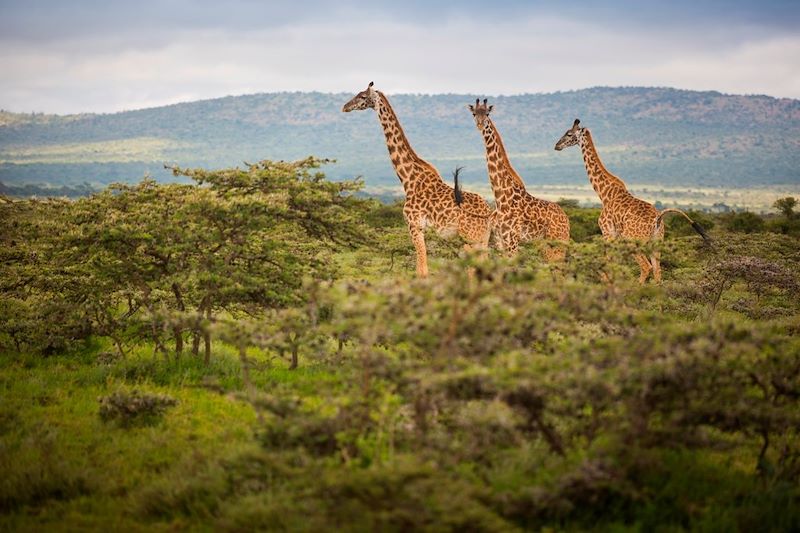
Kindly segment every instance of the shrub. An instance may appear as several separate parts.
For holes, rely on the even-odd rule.
[[[592,208],[580,208],[569,202],[563,203],[559,202],[568,216],[570,223],[570,235],[572,240],[576,242],[584,242],[590,240],[593,236],[602,234],[601,233],[598,223],[600,209]]]
[[[124,426],[140,423],[147,423],[156,421],[168,408],[177,404],[177,400],[169,396],[145,393],[135,390],[129,392],[120,390],[109,395],[98,398],[100,404],[99,415],[105,421],[116,421]]]
[[[667,238],[683,236],[697,236],[696,230],[681,216],[672,216],[667,218],[665,236]],[[715,223],[713,217],[705,213],[698,211],[691,210],[687,212],[691,219],[698,223],[703,229],[707,231],[715,227]]]
[[[787,219],[793,219],[796,215],[794,209],[797,204],[797,200],[793,197],[787,197],[776,200],[772,206],[777,210]]]
[[[758,315],[764,299],[770,291],[779,291],[790,297],[790,301],[796,301],[800,294],[800,283],[794,273],[774,262],[757,257],[745,256],[734,256],[708,266],[705,271],[705,275],[699,283],[700,292],[705,295],[713,311],[717,307],[724,292],[732,288],[736,282],[744,282],[747,289],[754,297],[747,300],[741,300],[737,305],[738,309],[754,317]]]
[[[429,280],[396,280],[373,284],[344,283],[316,292],[322,306],[332,309],[328,321],[307,328],[347,335],[351,343],[341,380],[316,392],[325,400],[309,402],[288,389],[271,387],[269,396],[256,391],[250,398],[264,421],[260,440],[265,449],[293,461],[302,455],[299,477],[304,502],[264,508],[265,516],[301,517],[306,510],[314,509],[314,520],[344,520],[374,510],[367,523],[402,528],[444,523],[442,515],[428,514],[432,506],[446,505],[432,495],[416,501],[401,489],[413,481],[394,479],[402,457],[412,455],[421,465],[435,464],[440,471],[435,482],[443,493],[459,491],[462,496],[446,502],[459,510],[480,501],[488,519],[534,529],[555,523],[594,524],[594,519],[630,521],[645,517],[651,505],[679,509],[669,523],[690,524],[693,519],[678,496],[664,493],[661,483],[682,483],[680,473],[670,473],[669,456],[677,449],[688,453],[685,465],[738,442],[748,442],[736,452],[753,470],[730,476],[754,486],[757,472],[765,484],[795,483],[800,475],[795,429],[800,422],[800,347],[784,326],[774,325],[756,327],[731,321],[686,323],[661,313],[634,310],[628,303],[652,294],[655,289],[618,285],[613,288],[564,278],[553,284],[550,271],[520,268],[518,263],[489,260],[475,261],[471,278],[462,264],[451,264]],[[791,281],[778,271],[766,267],[744,281],[752,291]],[[403,517],[379,509],[375,499],[409,506]],[[502,488],[483,494],[478,488],[488,479],[507,476]],[[322,469],[331,469],[324,491],[315,491]],[[703,463],[708,472],[721,476],[725,469]],[[714,494],[713,487],[704,487],[703,499]],[[413,474],[424,487],[425,475]],[[240,334],[238,342],[253,342]]]
[[[198,355],[202,336],[206,364],[211,358],[211,339],[205,324],[221,313],[257,313],[298,304],[304,300],[301,282],[304,276],[329,279],[335,275],[335,265],[327,258],[331,245],[350,246],[368,241],[368,234],[362,220],[371,203],[354,195],[361,187],[361,181],[329,182],[316,169],[326,161],[311,157],[291,163],[266,161],[240,168],[214,170],[172,168],[174,174],[192,179],[196,184],[160,184],[149,178],[135,185],[116,184],[90,197],[72,201],[0,203],[0,226],[10,228],[0,235],[0,319],[11,318],[8,333],[0,333],[0,344],[44,353],[61,351],[92,334],[110,337],[121,354],[130,343],[147,339],[168,359],[167,341],[171,338],[176,356],[184,352],[184,337],[192,336],[192,353]],[[200,319],[165,327],[161,315],[168,311],[190,314]]]
[[[732,213],[723,218],[726,227],[729,231],[743,233],[751,233],[763,231],[765,224],[764,219],[755,213],[744,211],[746,212]]]

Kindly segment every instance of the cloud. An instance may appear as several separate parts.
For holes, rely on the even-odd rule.
[[[800,58],[800,36],[772,38],[745,43],[732,49],[716,54],[705,53],[701,51],[696,54],[675,58],[642,70],[642,76],[653,80],[656,85],[670,85],[696,89],[721,90],[732,93],[776,95],[800,99],[800,64],[796,58]]]
[[[728,24],[692,22],[651,25],[632,24],[630,18],[568,16],[532,10],[512,2],[495,9],[459,8],[446,2],[429,13],[434,15],[420,21],[421,6],[411,3],[404,14],[374,3],[367,14],[348,2],[306,13],[283,2],[266,8],[241,0],[212,22],[210,14],[218,11],[208,2],[174,1],[146,31],[140,27],[153,13],[155,3],[145,2],[140,12],[128,7],[122,13],[131,15],[131,23],[118,28],[91,30],[104,20],[102,13],[87,23],[85,32],[32,41],[21,34],[0,37],[0,107],[20,111],[74,112],[85,111],[116,111],[233,94],[276,91],[356,92],[372,79],[386,92],[469,92],[490,95],[565,90],[600,85],[656,85],[739,93],[759,93],[800,98],[800,35],[763,21]],[[181,10],[194,9],[183,25],[173,25]],[[236,26],[247,12],[249,21]]]

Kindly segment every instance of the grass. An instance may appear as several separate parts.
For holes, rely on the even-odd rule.
[[[56,144],[38,147],[20,146],[6,146],[0,154],[0,163],[26,164],[37,163],[64,164],[69,163],[99,163],[153,161],[158,162],[168,159],[174,152],[191,148],[191,143],[153,137],[139,137],[130,139],[93,142]]]
[[[202,477],[204,467],[223,477],[218,460],[239,460],[258,449],[253,439],[257,419],[253,407],[241,396],[242,380],[238,355],[232,347],[216,341],[211,364],[207,368],[198,357],[185,356],[176,361],[166,361],[159,355],[154,357],[152,346],[140,345],[125,359],[109,364],[97,363],[97,354],[107,347],[102,343],[68,354],[44,358],[36,356],[5,353],[0,358],[0,469],[4,474],[0,483],[0,530],[76,529],[155,530],[185,527],[184,519],[174,520],[165,509],[183,511],[197,521],[208,517],[208,510],[193,502],[163,504],[152,501],[155,493],[170,500],[187,483],[183,477],[189,471]],[[316,394],[321,384],[340,378],[332,370],[308,363],[293,372],[258,350],[249,350],[252,382],[264,390],[288,387],[311,405],[325,403]],[[98,398],[118,390],[133,390],[173,396],[179,402],[154,423],[124,427],[100,420]]]
[[[215,456],[251,443],[255,413],[250,405],[232,396],[201,387],[202,379],[198,364],[178,363],[171,369],[164,363],[150,361],[140,354],[109,368],[91,364],[94,349],[82,353],[43,359],[6,355],[2,357],[1,393],[3,478],[0,499],[3,509],[11,512],[1,519],[9,529],[32,529],[49,524],[69,529],[87,527],[94,529],[141,529],[137,517],[121,511],[130,507],[130,494],[169,474],[186,458],[197,454]],[[168,394],[180,400],[157,424],[127,429],[102,421],[98,415],[98,397],[124,387],[133,387],[148,392]],[[233,385],[241,380],[230,378],[234,362],[221,349],[210,372],[224,382]]]
[[[241,381],[231,347],[216,344],[212,366],[203,372],[202,365],[188,358],[172,364],[153,357],[149,347],[141,347],[130,359],[107,366],[93,362],[97,347],[65,356],[42,358],[3,355],[0,366],[0,436],[3,477],[0,485],[1,529],[18,531],[91,529],[141,531],[204,529],[213,523],[226,529],[284,526],[293,530],[323,523],[304,521],[302,497],[304,490],[285,480],[273,486],[271,476],[291,475],[280,461],[255,444],[256,416],[252,407],[235,393],[241,390]],[[727,531],[742,523],[758,524],[762,512],[792,503],[792,491],[758,495],[752,464],[740,464],[728,454],[703,456],[679,451],[652,460],[662,466],[648,473],[651,485],[662,486],[659,498],[641,511],[637,526],[605,522],[611,530],[663,530],[665,516],[678,530],[689,525],[704,531]],[[495,492],[517,499],[532,487],[557,481],[565,461],[551,458],[542,463],[543,450],[521,449],[506,458],[498,457],[490,482]],[[97,397],[125,388],[170,395],[179,400],[156,424],[126,428],[100,420]],[[252,374],[260,388],[289,387],[310,405],[322,408],[326,398],[318,396],[322,384],[346,377],[329,368],[313,364],[294,371],[257,365]],[[434,480],[440,474],[430,471],[415,458],[394,455],[373,474],[357,469],[351,490],[340,486],[338,466],[320,478],[321,486],[347,494],[382,481],[385,475]],[[384,493],[375,485],[372,493],[359,495],[353,513],[364,513],[363,502],[422,498],[446,507],[448,513],[459,514],[448,506],[461,504],[440,500],[420,481],[410,481],[423,495]],[[369,530],[381,525],[380,513],[359,524]],[[562,524],[567,529],[592,527],[591,522]],[[210,376],[226,390],[206,388]],[[490,518],[473,509],[477,520],[492,524]],[[466,462],[459,469],[468,478],[473,477]],[[579,464],[583,457],[566,458],[567,463]],[[399,510],[387,508],[393,522]],[[340,505],[339,495],[329,505]],[[395,475],[386,472],[399,467]]]

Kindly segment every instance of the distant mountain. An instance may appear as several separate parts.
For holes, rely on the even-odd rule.
[[[273,93],[221,98],[111,114],[49,115],[0,112],[0,181],[10,185],[43,184],[70,186],[139,180],[146,172],[161,180],[173,179],[163,168],[164,161],[185,166],[223,167],[264,159],[294,159],[311,155],[336,159],[338,163],[323,170],[334,179],[361,175],[372,190],[398,186],[374,111],[342,113],[340,108],[352,94]],[[493,116],[516,168],[530,186],[587,183],[578,149],[556,153],[552,146],[577,116],[592,132],[606,166],[630,183],[667,186],[733,188],[800,184],[800,101],[759,96],[739,96],[661,88],[595,88],[575,91],[490,98],[495,107]],[[465,183],[486,184],[483,144],[465,105],[484,95],[388,95],[416,152],[437,166],[447,180],[454,166],[463,164]]]

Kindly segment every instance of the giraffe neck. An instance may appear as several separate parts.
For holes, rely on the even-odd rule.
[[[591,134],[588,129],[584,129],[583,134],[579,138],[579,143],[581,148],[586,170],[591,184],[601,201],[604,204],[620,192],[627,192],[624,182],[615,176],[607,170],[600,159],[594,144]]]
[[[428,173],[414,172],[415,163],[423,163],[427,166],[431,166],[419,157],[411,146],[387,97],[382,92],[377,91],[378,98],[376,108],[379,120],[383,129],[390,158],[397,174],[407,194],[421,182],[433,179]],[[440,181],[442,180],[435,171],[433,175]]]
[[[481,131],[485,146],[486,152],[488,173],[497,204],[499,209],[506,202],[510,200],[510,194],[506,194],[517,187],[526,190],[523,181],[511,165],[501,137],[498,132],[492,120],[489,118]]]

